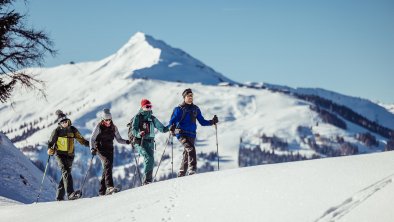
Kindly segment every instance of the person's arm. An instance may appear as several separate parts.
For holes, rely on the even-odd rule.
[[[76,139],[80,144],[85,146],[88,147],[89,147],[89,141],[85,139],[75,127],[74,126],[74,131],[75,129],[74,134]]]
[[[97,124],[92,133],[90,140],[90,148],[91,150],[96,149],[96,144],[97,146],[96,141],[98,134],[99,136],[100,130],[100,124]]]
[[[182,111],[180,107],[176,107],[175,109],[174,107],[174,110],[168,125],[167,127],[171,127],[171,125],[175,125],[180,121],[181,115],[181,111]]]
[[[134,137],[139,138],[141,138],[139,130],[140,130],[139,127],[139,114],[138,114],[133,118],[132,127],[132,135],[133,133]]]
[[[115,126],[114,125],[115,131],[115,138],[118,143],[123,144],[128,144],[131,143],[127,140],[124,140],[121,136],[119,132],[117,127]]]
[[[55,149],[55,145],[57,141],[58,137],[57,128],[54,130],[53,131],[48,142],[48,149]]]
[[[196,117],[198,121],[201,124],[199,125],[205,126],[209,126],[213,125],[212,121],[207,120],[203,117],[201,112],[199,108],[197,108],[197,117]]]
[[[165,133],[169,131],[169,127],[164,126],[156,117],[153,117],[153,121],[155,128],[157,128],[160,132]]]

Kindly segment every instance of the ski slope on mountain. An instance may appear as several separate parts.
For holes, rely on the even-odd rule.
[[[394,158],[394,152],[381,153],[346,157],[259,166],[201,174],[156,183],[130,190],[120,192],[111,196],[99,197],[62,202],[50,202],[28,205],[12,205],[0,206],[1,221],[27,221],[60,221],[183,221],[195,222],[206,221],[228,221],[313,222],[343,221],[350,222],[368,222],[372,221],[389,222],[394,218],[394,213],[391,209],[394,203],[394,170],[392,162]]]
[[[0,161],[1,165],[0,170],[0,197],[2,197],[1,202],[5,203],[17,201],[24,203],[31,203],[35,201],[39,192],[39,188],[42,180],[43,173],[26,157],[14,146],[4,134],[0,133]],[[55,184],[46,178],[43,185],[43,190],[40,196],[40,201],[46,201],[53,200],[55,192]],[[8,201],[4,198],[12,199]]]

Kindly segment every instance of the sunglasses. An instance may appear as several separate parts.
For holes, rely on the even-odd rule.
[[[62,124],[68,123],[68,120],[64,120],[59,123]]]
[[[110,122],[112,120],[110,119],[104,119],[104,121]]]
[[[144,108],[149,109],[153,108],[152,107],[152,105],[147,105],[145,106],[144,107]]]

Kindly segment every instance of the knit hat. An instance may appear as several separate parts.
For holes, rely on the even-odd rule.
[[[110,109],[106,108],[107,109],[103,109],[102,116],[101,116],[103,120],[110,119],[112,119],[112,116],[110,112]]]
[[[185,89],[182,94],[183,98],[184,98],[188,95],[186,94],[192,93],[192,91],[189,87],[188,89]]]
[[[54,113],[58,116],[57,122],[59,123],[65,120],[69,120],[65,114],[62,112],[64,111],[58,110]]]
[[[150,101],[146,99],[142,99],[141,102],[141,107],[145,107],[147,105],[152,105]]]

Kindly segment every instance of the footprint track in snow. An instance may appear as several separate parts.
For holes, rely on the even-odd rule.
[[[391,175],[363,189],[337,206],[332,207],[325,212],[322,216],[314,222],[333,222],[337,221],[349,213],[355,208],[366,201],[369,198],[379,191],[386,187],[388,185],[392,183],[394,175]]]
[[[170,195],[168,198],[167,204],[164,207],[167,215],[166,215],[160,220],[163,222],[167,222],[172,221],[172,214],[171,214],[177,205],[177,201],[179,189],[178,186],[179,186],[177,181],[175,181]]]

